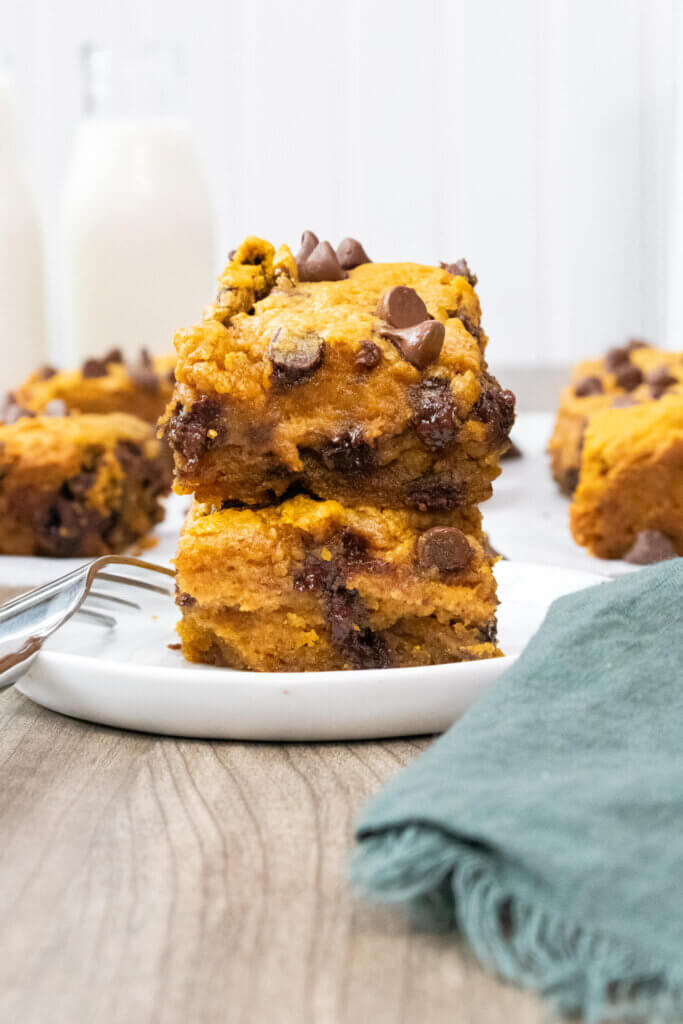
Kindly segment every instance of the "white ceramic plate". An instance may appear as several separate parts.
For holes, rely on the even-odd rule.
[[[575,570],[504,561],[498,564],[500,643],[507,656],[503,658],[423,668],[321,673],[259,674],[186,664],[179,652],[169,650],[167,644],[175,641],[176,608],[160,599],[147,599],[142,612],[120,616],[119,624],[110,632],[72,620],[51,640],[18,686],[27,697],[52,710],[98,723],[142,731],[192,737],[261,740],[341,740],[439,732],[447,728],[511,664],[539,626],[553,599],[602,581],[604,577]]]

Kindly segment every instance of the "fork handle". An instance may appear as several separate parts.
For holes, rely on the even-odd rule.
[[[28,670],[41,648],[44,638],[31,636],[25,642],[19,651],[0,658],[0,692],[14,685]]]

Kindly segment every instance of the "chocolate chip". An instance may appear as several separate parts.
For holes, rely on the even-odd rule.
[[[440,262],[440,267],[452,275],[464,277],[469,282],[472,287],[475,287],[478,281],[478,276],[471,271],[465,258],[461,258],[453,263]]]
[[[120,348],[112,348],[102,359],[107,363],[115,363],[119,364],[124,362],[123,356],[122,352]]]
[[[335,252],[328,241],[323,241],[318,244],[307,257],[300,262],[298,257],[297,260],[300,280],[306,282],[337,281],[344,279],[347,275],[340,265]]]
[[[512,441],[510,441],[509,445],[505,452],[502,453],[501,458],[503,460],[513,460],[521,458],[523,454],[517,445]]]
[[[472,560],[472,551],[465,535],[458,528],[441,526],[429,529],[420,536],[417,543],[417,560],[421,568],[426,569],[435,568],[442,573],[455,572],[466,568]]]
[[[618,395],[611,401],[611,408],[628,408],[640,404],[631,395],[627,394]]]
[[[338,244],[336,253],[340,266],[345,270],[350,270],[360,265],[369,263],[371,262],[360,242],[353,238],[348,237]]]
[[[360,347],[354,362],[357,369],[362,371],[369,372],[378,366],[382,358],[382,351],[378,345],[371,341],[366,340],[361,342]]]
[[[409,398],[413,413],[413,426],[418,437],[427,448],[434,450],[441,450],[452,444],[457,438],[460,425],[457,414],[457,405],[448,381],[443,378],[428,378],[411,390]]]
[[[604,393],[604,388],[601,380],[598,376],[592,375],[581,378],[574,386],[574,394],[578,397],[585,397]]]
[[[484,642],[496,644],[498,637],[498,628],[496,620],[494,619],[482,626],[479,631]]]
[[[166,430],[166,437],[172,450],[183,459],[188,470],[196,469],[200,456],[204,453],[222,442],[224,433],[223,415],[220,402],[211,398],[201,398],[188,409],[184,409],[178,404],[168,423]]]
[[[166,645],[168,649],[174,651],[178,651],[182,650],[182,644],[180,643],[169,643]]]
[[[489,560],[492,561],[499,559],[507,560],[505,556],[500,553],[491,543],[488,534],[484,534],[482,540],[482,545],[484,552]],[[494,640],[497,638],[497,627],[496,629],[496,633]]]
[[[428,511],[434,511],[451,510],[461,505],[465,496],[463,486],[453,473],[443,473],[439,474],[426,475],[418,480],[413,482],[406,495],[406,504],[423,512]]]
[[[107,375],[107,364],[104,359],[90,358],[85,361],[82,366],[82,376],[87,379],[94,378],[99,378]]]
[[[632,564],[641,565],[648,565],[677,557],[677,553],[671,541],[663,532],[656,530],[642,530],[637,533],[636,539],[632,546],[624,556],[624,560]]]
[[[403,358],[419,370],[423,370],[430,364],[438,361],[445,337],[445,329],[443,323],[437,320],[428,320],[424,322],[404,329],[380,328],[380,334],[392,342]]]
[[[667,367],[660,367],[650,371],[645,375],[645,379],[650,387],[650,393],[654,399],[659,399],[669,388],[678,384],[678,380],[669,371]]]
[[[71,500],[75,500],[85,498],[95,483],[97,476],[96,470],[85,470],[65,481],[61,489],[62,496]]]
[[[321,449],[319,453],[324,465],[328,470],[346,475],[361,475],[373,470],[375,463],[375,451],[365,439],[362,430],[356,427],[344,434],[334,437]]]
[[[57,370],[52,366],[48,364],[45,364],[36,371],[36,375],[38,379],[43,380],[47,380],[53,377],[57,374]]]
[[[232,248],[228,253],[228,261],[231,262],[233,261],[236,254],[236,248]]]
[[[401,329],[414,326],[429,320],[429,315],[426,305],[414,289],[406,286],[397,286],[389,289],[383,293],[377,308],[377,315],[393,327]]]
[[[642,339],[633,338],[628,342],[626,347],[629,352],[645,348],[651,348],[652,346],[646,341]]]
[[[43,414],[49,417],[65,417],[68,413],[68,408],[65,402],[61,399],[54,399],[47,403],[43,410]]]
[[[580,472],[578,467],[573,466],[566,469],[559,482],[560,489],[563,494],[570,496],[574,494],[578,485]]]
[[[616,368],[615,375],[617,385],[625,390],[630,392],[640,385],[643,381],[643,373],[638,367],[630,363],[625,363]]]
[[[607,370],[614,372],[621,365],[629,362],[630,356],[628,348],[624,347],[615,347],[608,350],[603,361]]]
[[[472,409],[472,417],[489,425],[492,443],[497,447],[506,441],[515,419],[515,394],[509,390],[503,390],[496,379],[486,372],[483,378],[482,393]]]
[[[175,603],[180,607],[193,607],[196,603],[196,598],[186,592],[181,591],[176,587]]]
[[[312,231],[305,230],[302,235],[300,249],[296,255],[295,260],[299,270],[320,242],[318,238]]]
[[[159,377],[154,368],[153,360],[147,349],[141,349],[137,363],[128,366],[128,373],[133,383],[140,389],[145,391],[154,392],[159,390],[160,382]]]
[[[325,353],[325,343],[319,335],[312,332],[305,334],[296,334],[279,327],[271,341],[269,347],[269,357],[276,377],[282,384],[293,384],[309,376],[322,364]]]
[[[479,341],[481,338],[483,333],[481,327],[475,323],[463,310],[452,311],[448,310],[448,315],[457,317],[461,322],[468,333]]]

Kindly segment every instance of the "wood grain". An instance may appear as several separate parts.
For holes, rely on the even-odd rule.
[[[429,744],[425,739],[341,744],[259,744],[193,741],[151,737],[92,726],[47,712],[10,690],[0,700],[0,1020],[28,1024],[138,1024],[263,1024],[333,1024],[366,1020],[376,1024],[421,1021],[467,1024],[533,1024],[546,1018],[537,1001],[487,977],[452,940],[414,933],[400,915],[354,901],[347,884],[346,867],[355,816],[367,797]]]

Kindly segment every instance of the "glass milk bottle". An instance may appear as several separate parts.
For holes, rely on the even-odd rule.
[[[171,352],[173,331],[196,321],[213,294],[215,274],[210,202],[185,120],[176,113],[175,102],[179,72],[177,52],[171,47],[156,46],[133,50],[87,48],[84,52],[85,116],[78,134],[66,184],[63,211],[67,273],[67,332],[73,362],[117,348],[134,357],[143,346],[153,353]]]
[[[21,161],[12,107],[9,73],[0,66],[0,389],[4,391],[18,383],[47,359],[44,307],[44,273],[41,230],[34,200]]]

